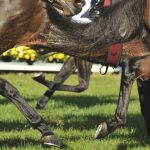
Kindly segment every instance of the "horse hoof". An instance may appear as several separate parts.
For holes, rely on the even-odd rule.
[[[47,102],[48,102],[49,98],[50,97],[44,96],[42,96],[38,101],[36,105],[36,109],[44,109]]]
[[[100,124],[97,129],[95,135],[96,140],[97,139],[102,138],[108,135],[109,134],[108,129],[107,123],[105,122],[104,122]]]
[[[41,140],[44,145],[54,146],[59,147],[60,147],[60,143],[56,137],[55,135],[45,135],[47,136],[42,136]]]
[[[45,75],[44,77],[43,73],[37,73],[33,75],[32,78],[33,79],[36,81],[41,82],[41,81],[45,81]]]
[[[44,109],[44,106],[42,106],[37,103],[36,108],[37,109],[41,109],[39,110]]]

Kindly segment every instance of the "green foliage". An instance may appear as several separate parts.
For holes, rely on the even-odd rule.
[[[99,140],[94,140],[94,135],[97,127],[99,123],[111,118],[114,114],[117,102],[120,80],[120,75],[110,75],[102,76],[97,74],[93,74],[91,78],[89,89],[82,93],[56,92],[54,96],[50,100],[48,104],[44,110],[37,110],[43,117],[59,138],[63,144],[62,149],[65,150],[130,150],[128,149],[137,150],[146,150],[150,149],[149,145],[150,141],[146,136],[146,132],[143,117],[141,116],[136,85],[134,85],[132,92],[131,100],[129,106],[128,117],[126,126],[117,130],[106,138]],[[56,148],[51,148],[42,146],[39,141],[41,134],[37,131],[32,129],[28,124],[25,119],[15,107],[6,98],[0,97],[0,142],[0,149],[5,150],[37,150],[58,149]],[[46,89],[45,87],[37,83],[31,79],[32,74],[24,74],[20,73],[18,74],[2,74],[1,76],[9,81],[17,87],[22,95],[27,100],[29,104],[35,107],[37,99],[43,94]],[[72,76],[65,84],[77,84],[76,74]],[[54,75],[52,74],[47,74],[47,79],[52,80]]]

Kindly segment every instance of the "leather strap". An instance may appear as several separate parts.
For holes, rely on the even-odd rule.
[[[117,44],[114,44],[110,46],[110,50],[109,50],[106,62],[106,64],[114,67],[117,67],[120,61],[121,56],[122,52],[122,45],[119,43],[115,43]],[[104,0],[104,7],[108,7],[111,6],[111,5],[116,3],[120,1],[121,0]]]
[[[122,44],[118,43],[114,44],[110,46],[110,50],[109,50],[106,62],[106,64],[114,67],[117,67],[120,61],[120,60],[122,53]]]

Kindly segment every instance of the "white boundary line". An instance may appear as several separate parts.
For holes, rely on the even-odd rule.
[[[34,64],[30,65],[29,65],[25,62],[0,62],[0,70],[3,71],[24,71],[28,72],[33,71],[51,72],[58,72],[61,68],[63,64],[61,63],[49,63],[35,62]],[[93,64],[92,68],[92,72],[100,72],[101,65],[97,64]],[[118,68],[116,69],[111,68],[113,67],[109,67],[108,72],[108,73],[112,73],[120,71],[119,70]],[[106,67],[103,67],[101,71],[104,72],[105,72]]]

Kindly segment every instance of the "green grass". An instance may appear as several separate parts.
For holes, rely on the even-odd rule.
[[[143,117],[141,116],[136,85],[135,84],[132,91],[131,100],[129,106],[128,117],[126,126],[117,130],[106,138],[99,140],[95,140],[94,137],[95,132],[99,123],[105,121],[109,119],[113,116],[116,107],[119,89],[120,79],[120,75],[106,75],[104,76],[96,74],[97,75],[92,75],[90,83],[89,89],[82,93],[56,92],[54,96],[50,100],[48,104],[44,110],[37,110],[43,117],[47,122],[49,126],[56,134],[59,138],[63,144],[61,149],[66,150],[131,150],[148,150],[150,149],[149,145],[150,141],[148,137],[146,136],[146,132]],[[9,150],[37,150],[58,149],[54,148],[44,147],[39,143],[40,135],[38,131],[32,129],[28,124],[25,119],[15,107],[6,98],[0,97],[0,142],[0,149]],[[32,74],[23,74],[20,73],[16,74],[1,74],[1,77],[6,79],[16,86],[19,90],[23,97],[27,100],[29,104],[35,107],[37,99],[43,94],[46,89],[45,87],[35,82],[31,78]],[[72,84],[77,84],[77,79],[75,74],[65,83]],[[48,75],[47,73],[47,78],[52,80],[54,75],[52,74]]]

